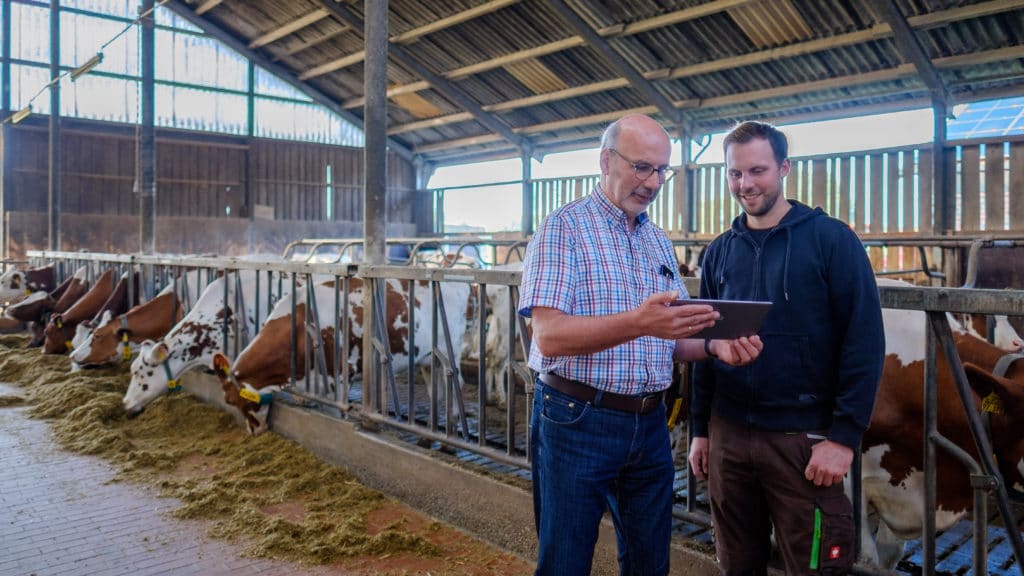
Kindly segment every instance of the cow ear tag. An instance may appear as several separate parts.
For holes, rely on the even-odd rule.
[[[249,401],[254,403],[261,404],[261,395],[243,386],[239,390],[239,396]]]
[[[230,363],[226,357],[218,355],[214,360],[215,366],[221,373],[225,378],[230,377]]]
[[[994,391],[982,399],[982,410],[987,413],[1002,414],[1004,411],[1004,407],[1002,399]]]
[[[168,352],[165,346],[159,345],[154,348],[154,355],[157,362],[164,362],[168,357]]]

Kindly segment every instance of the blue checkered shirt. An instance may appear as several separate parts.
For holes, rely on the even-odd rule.
[[[688,297],[679,275],[673,248],[663,231],[651,222],[646,213],[640,214],[633,231],[628,231],[626,214],[611,203],[597,185],[590,195],[561,207],[550,214],[537,230],[527,248],[520,290],[519,314],[529,317],[533,307],[549,307],[576,316],[598,316],[622,313],[640,306],[645,299],[658,292],[676,289],[683,298]],[[562,357],[543,357],[534,342],[530,350],[529,367],[540,372],[553,372],[565,378],[581,381],[601,390],[635,396],[662,390],[670,386],[674,341],[646,336],[594,354]],[[663,266],[672,272],[669,276],[663,273]]]

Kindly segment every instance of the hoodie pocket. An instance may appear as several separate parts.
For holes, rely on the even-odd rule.
[[[815,405],[818,401],[817,383],[809,363],[809,339],[807,335],[775,333],[760,335],[764,345],[762,352],[754,363],[750,365],[749,380],[752,394],[756,396],[759,403],[766,407],[803,407]]]

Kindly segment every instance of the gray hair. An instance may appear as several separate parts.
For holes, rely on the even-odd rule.
[[[621,132],[621,119],[613,122],[607,127],[603,133],[601,140],[601,150],[615,148],[617,143],[618,138]]]

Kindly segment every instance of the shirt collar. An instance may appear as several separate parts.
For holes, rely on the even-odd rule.
[[[619,224],[628,230],[626,213],[618,207],[614,205],[604,192],[600,183],[596,183],[591,196],[596,199],[596,204],[600,212],[608,219],[614,223]],[[639,214],[636,219],[634,230],[638,230],[650,219],[646,211]]]

